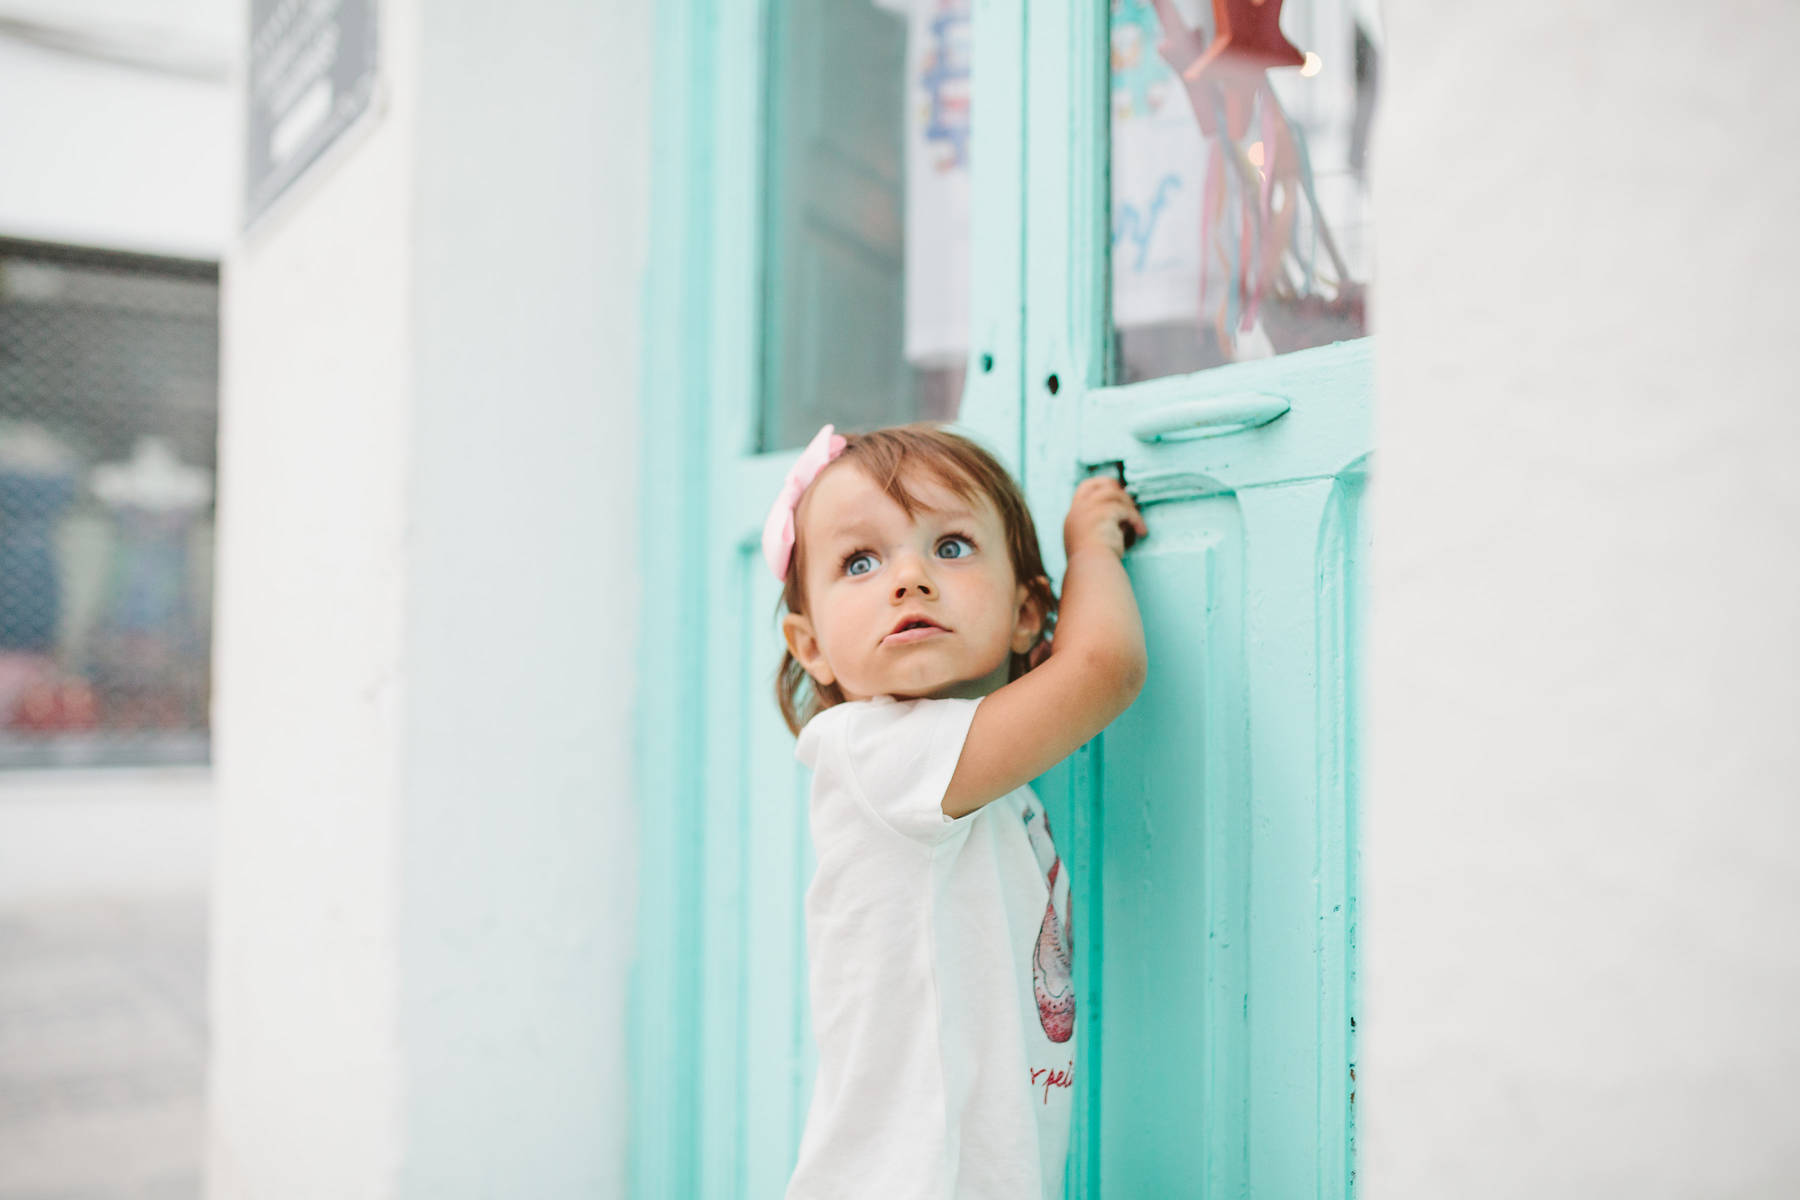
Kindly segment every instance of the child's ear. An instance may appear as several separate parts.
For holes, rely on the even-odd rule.
[[[835,682],[835,676],[821,651],[818,639],[809,618],[802,614],[788,613],[782,619],[782,630],[788,650],[819,686],[829,686]]]
[[[1017,614],[1010,644],[1013,653],[1027,653],[1038,643],[1044,629],[1045,613],[1036,593],[1025,583],[1019,583],[1016,588],[1015,610]],[[1043,588],[1048,589],[1049,585],[1047,577],[1038,576]]]

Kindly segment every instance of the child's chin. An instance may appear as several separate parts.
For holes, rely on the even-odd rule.
[[[911,672],[897,672],[871,687],[870,695],[884,694],[902,698],[945,698],[983,694],[982,681],[990,678],[995,672],[953,663],[931,664],[934,669],[922,669]]]

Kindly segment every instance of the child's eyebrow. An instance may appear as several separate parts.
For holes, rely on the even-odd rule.
[[[830,541],[879,535],[882,531],[879,525],[866,519],[857,519],[829,527],[821,536],[823,540]],[[937,509],[920,508],[922,512],[943,521],[969,521],[975,519],[975,513],[963,508]]]
[[[829,527],[822,535],[823,540],[832,541],[851,538],[858,538],[879,533],[878,527],[872,523],[865,520],[858,520]]]

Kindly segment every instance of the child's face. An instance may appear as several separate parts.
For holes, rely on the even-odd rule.
[[[804,496],[796,519],[805,548],[804,596],[808,612],[784,616],[783,630],[790,650],[818,684],[836,683],[851,701],[884,694],[903,698],[985,695],[1007,682],[1011,655],[1032,649],[1043,622],[1024,584],[1016,579],[1001,518],[984,495],[968,503],[932,477],[909,480],[909,491],[923,507],[912,518],[852,461],[823,471]],[[936,624],[935,629],[896,633],[896,625],[915,616]]]

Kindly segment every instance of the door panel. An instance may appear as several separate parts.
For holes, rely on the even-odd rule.
[[[1098,798],[1099,859],[1078,863],[1101,877],[1098,911],[1076,916],[1104,929],[1105,951],[1096,982],[1103,1010],[1097,1047],[1103,1081],[1098,1112],[1101,1195],[1164,1195],[1175,1181],[1206,1181],[1212,1194],[1231,1195],[1243,1174],[1247,1051],[1245,999],[1249,992],[1251,787],[1243,596],[1246,588],[1245,520],[1236,496],[1224,494],[1145,508],[1153,533],[1126,558],[1145,626],[1150,672],[1138,701],[1104,734]]]
[[[1077,990],[1086,1002],[1069,1195],[1349,1196],[1352,1184],[1356,646],[1367,529],[1362,513],[1371,431],[1369,339],[1114,387],[1110,281],[1108,12],[1074,6],[1030,25],[1028,110],[1051,118],[1031,125],[1027,192],[1026,490],[1041,529],[1057,529],[1077,482],[1097,470],[1118,474],[1139,502],[1151,531],[1125,558],[1145,624],[1150,676],[1136,704],[1086,750],[1046,780],[1072,808]],[[1060,545],[1045,555],[1060,583]]]
[[[1341,785],[1323,777],[1321,724],[1336,724],[1339,714],[1321,701],[1345,693],[1343,647],[1322,646],[1320,592],[1328,577],[1341,590],[1346,560],[1320,561],[1338,484],[1336,479],[1252,488],[1242,493],[1250,549],[1245,594],[1250,740],[1250,973],[1248,1001],[1250,1140],[1249,1181],[1263,1195],[1321,1195],[1341,1193],[1348,1180],[1327,1175],[1327,1164],[1347,1137],[1348,1067],[1327,1060],[1341,1048],[1348,1018],[1340,917],[1350,898],[1322,869],[1326,860],[1343,860],[1347,850],[1336,830],[1345,822]]]
[[[1082,469],[1122,471],[1152,530],[1126,557],[1145,626],[1151,673],[1139,701],[1101,737],[1091,811],[1075,818],[1098,829],[1072,867],[1102,881],[1078,894],[1077,928],[1100,929],[1104,950],[1088,976],[1102,1014],[1088,1047],[1095,1062],[1080,1195],[1161,1194],[1204,1180],[1201,1196],[1348,1194],[1351,1143],[1355,661],[1364,557],[1369,376],[1366,341],[1203,374],[1185,381],[1186,399],[1171,395],[1170,382],[1088,392],[1071,418]],[[1206,414],[1209,401],[1251,388],[1269,401],[1246,410],[1267,423],[1185,441],[1144,438],[1169,410]]]
[[[1154,501],[1143,508],[1153,533],[1126,558],[1146,632],[1151,674],[1137,703],[1102,735],[1090,811],[1075,818],[1096,832],[1077,841],[1073,869],[1090,884],[1078,893],[1076,924],[1104,946],[1086,978],[1101,1015],[1088,1050],[1087,1080],[1096,1090],[1085,1194],[1164,1195],[1193,1183],[1193,1195],[1342,1195],[1348,1190],[1353,797],[1351,715],[1364,541],[1362,462],[1333,478],[1223,490],[1217,480],[1194,474],[1195,497]]]

